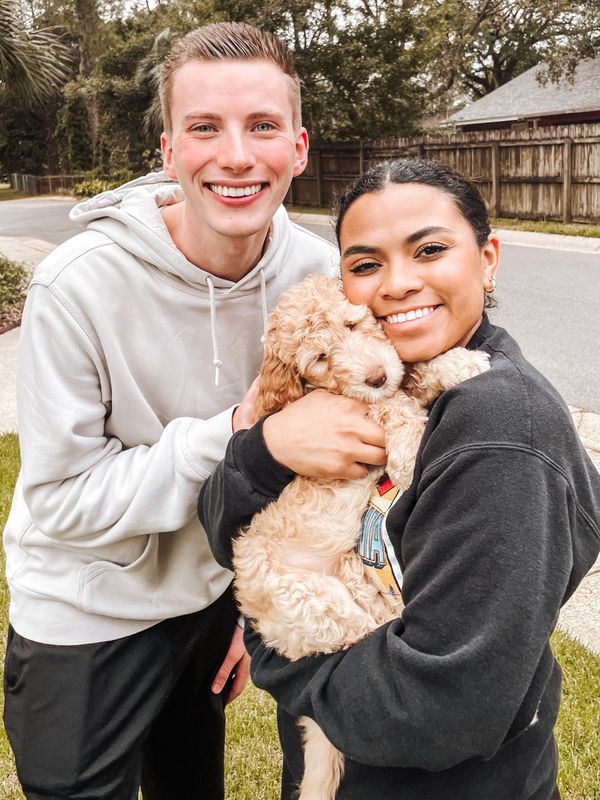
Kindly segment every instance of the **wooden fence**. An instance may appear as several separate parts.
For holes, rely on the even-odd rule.
[[[292,204],[316,207],[331,207],[343,187],[373,164],[392,158],[414,155],[438,160],[477,182],[492,216],[583,222],[600,222],[600,124],[580,124],[516,131],[481,131],[440,136],[421,136],[385,142],[340,144],[318,142],[311,147],[307,171],[294,179],[286,200]]]

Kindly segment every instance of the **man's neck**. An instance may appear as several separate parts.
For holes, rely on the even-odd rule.
[[[231,238],[206,229],[201,230],[188,219],[186,202],[182,201],[162,209],[162,216],[171,237],[177,247],[190,262],[214,276],[237,282],[255,267],[260,260],[265,248],[269,229],[247,237]]]

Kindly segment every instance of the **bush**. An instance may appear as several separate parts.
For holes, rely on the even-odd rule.
[[[122,184],[122,181],[112,181],[96,178],[91,178],[74,185],[71,192],[74,195],[81,198],[94,196],[108,190],[116,188]]]
[[[26,267],[21,263],[12,261],[4,256],[0,255],[0,314],[4,313],[7,308],[20,300],[24,297],[28,281],[28,272]]]

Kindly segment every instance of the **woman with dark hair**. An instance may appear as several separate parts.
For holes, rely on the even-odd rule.
[[[404,159],[375,167],[349,187],[340,200],[336,230],[341,254],[341,276],[346,297],[371,309],[404,362],[424,361],[459,345],[489,353],[491,370],[445,392],[432,405],[410,488],[401,493],[386,484],[384,502],[373,501],[384,562],[373,566],[365,536],[358,544],[367,572],[385,568],[387,590],[402,592],[402,614],[347,650],[290,662],[268,649],[248,625],[246,636],[254,682],[277,698],[284,762],[282,797],[288,798],[302,776],[302,754],[294,719],[311,716],[345,757],[346,768],[337,797],[343,800],[552,800],[557,799],[557,752],[553,731],[560,701],[561,672],[548,643],[560,610],[594,562],[600,547],[600,477],[581,445],[564,402],[550,384],[526,361],[509,333],[490,322],[484,309],[495,288],[500,243],[491,233],[484,203],[472,183],[434,162]],[[273,499],[293,477],[295,467],[286,436],[308,398],[303,398],[231,439],[226,458],[203,488],[198,509],[218,560],[230,566],[230,541],[242,523]],[[319,439],[318,429],[305,433]]]

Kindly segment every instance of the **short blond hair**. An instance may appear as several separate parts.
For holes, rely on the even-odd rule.
[[[272,34],[248,24],[236,22],[220,22],[205,25],[190,32],[174,46],[166,58],[161,68],[160,85],[160,99],[165,130],[170,133],[172,125],[171,108],[173,80],[177,71],[190,61],[251,60],[271,61],[276,64],[289,79],[289,94],[292,106],[292,118],[295,131],[302,125],[301,114],[300,83],[290,52],[285,44]]]

